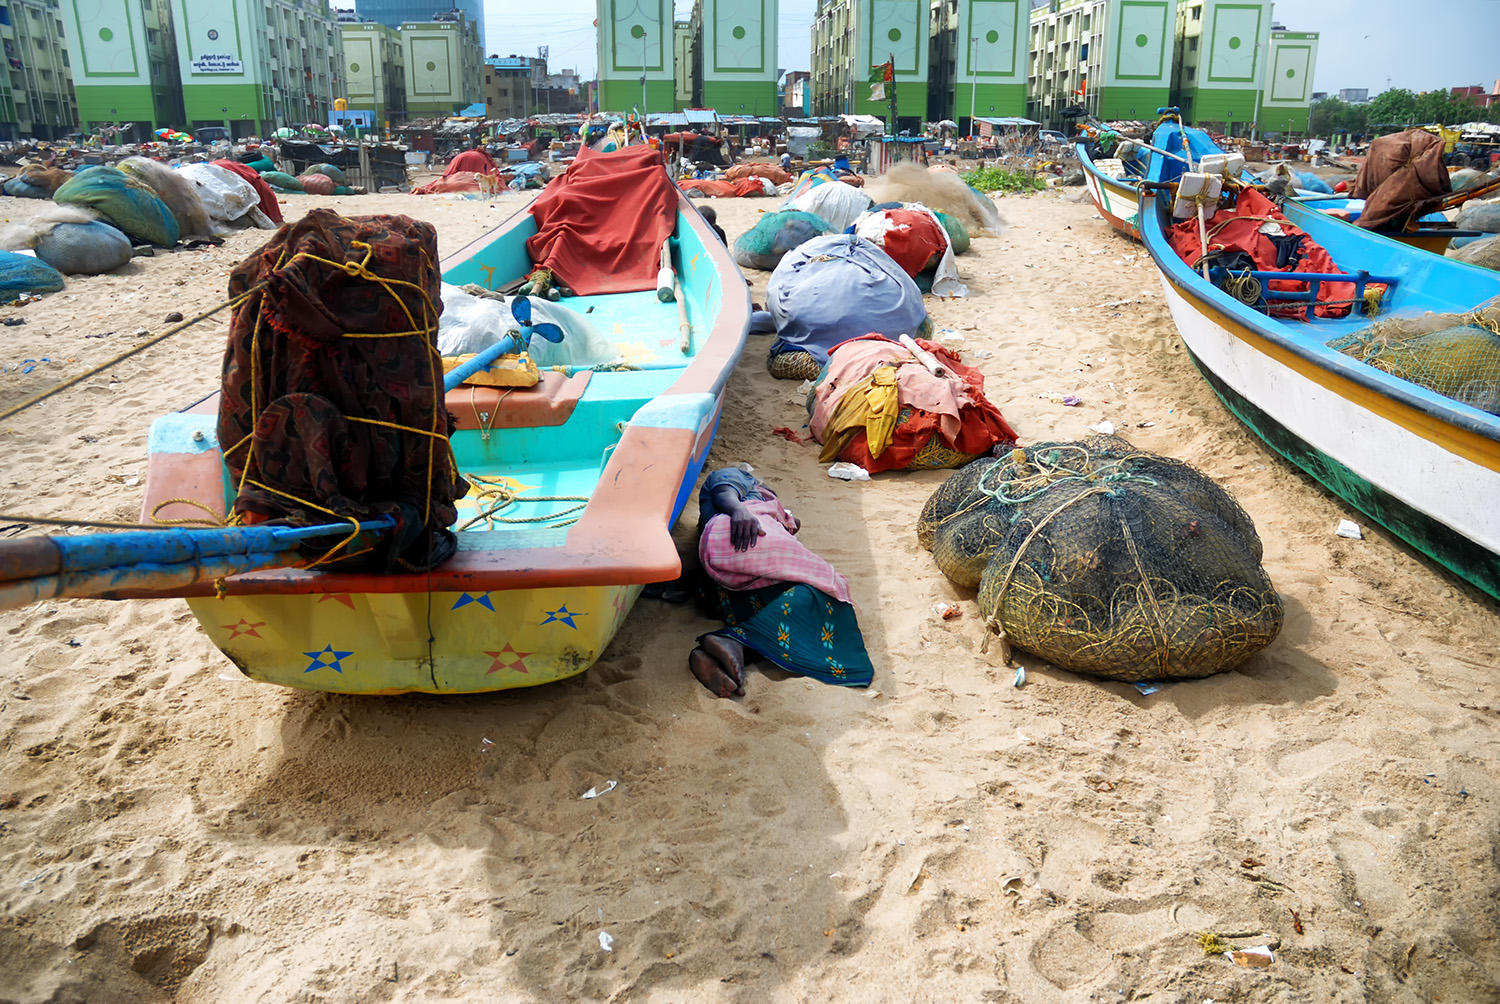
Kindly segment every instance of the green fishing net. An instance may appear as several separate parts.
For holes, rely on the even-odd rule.
[[[1392,316],[1329,343],[1330,347],[1392,375],[1427,388],[1459,402],[1492,413],[1500,414],[1500,296],[1467,313],[1429,313],[1413,317]]]
[[[1140,450],[1117,436],[1096,436],[1080,442],[1045,443],[978,460],[949,477],[928,500],[919,520],[919,538],[944,573],[959,586],[976,588],[987,631],[998,635],[1007,659],[1009,645],[1025,649],[1062,668],[1123,681],[1205,676],[1231,668],[1272,642],[1282,626],[1283,606],[1261,564],[1262,547],[1251,519],[1225,491],[1187,464]]]

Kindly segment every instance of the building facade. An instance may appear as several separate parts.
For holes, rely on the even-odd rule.
[[[324,0],[229,0],[208,4],[187,0],[173,0],[178,74],[181,81],[185,116],[190,129],[211,125],[226,125],[235,137],[269,134],[278,128],[328,122],[335,99],[347,96],[346,63],[337,12]]]
[[[1270,32],[1269,53],[1266,62],[1267,77],[1262,93],[1258,124],[1260,132],[1309,133],[1312,99],[1311,90],[1318,48],[1319,33],[1293,32],[1277,29]]]
[[[71,75],[77,120],[86,130],[111,125],[123,126],[120,141],[144,141],[156,128],[183,128],[185,124],[172,5],[166,0],[64,0],[57,12],[64,25],[60,31],[66,46],[67,68]],[[26,4],[13,0],[6,6],[11,22],[6,40],[13,47],[18,39],[17,13],[29,23],[33,18]],[[12,100],[16,92],[17,63],[25,65],[23,57],[7,53],[10,68]]]
[[[398,30],[404,23],[429,21],[437,14],[458,12],[477,25],[483,49],[484,29],[484,0],[389,0],[354,0],[354,8],[361,19],[374,21]]]
[[[787,72],[783,84],[781,114],[786,117],[804,117],[810,114],[811,88],[811,72],[798,70]]]
[[[1154,118],[1158,108],[1169,104],[1174,60],[1175,4],[1169,0],[1065,0],[1033,11],[1030,22],[1029,67],[1029,116],[1053,127],[1061,125],[1065,110],[1078,105],[1094,117],[1106,120],[1144,120]]]
[[[485,101],[483,52],[477,22],[460,12],[435,15],[435,20],[420,22],[403,22],[400,31],[405,56],[407,112],[409,117],[453,114],[473,104]]]
[[[702,83],[697,105],[727,114],[774,115],[778,113],[777,84],[779,78],[777,33],[778,17],[778,0],[697,0],[701,35],[701,64],[697,71]]]
[[[485,78],[484,98],[487,118],[522,118],[535,113],[539,103],[537,98],[539,84],[545,79],[546,69],[545,62],[535,57],[511,55],[503,57],[493,56],[485,59]]]
[[[812,53],[813,107],[815,115],[870,114],[889,120],[894,91],[898,126],[916,124],[928,114],[928,77],[931,41],[929,27],[931,0],[820,0],[813,24]],[[871,75],[876,66],[889,62],[894,64],[893,82],[872,86]]]
[[[56,139],[76,130],[78,119],[71,73],[71,61],[62,14],[55,4],[40,0],[11,0],[0,7],[0,35],[9,70],[0,79],[0,134],[7,138],[28,137]]]
[[[696,66],[695,55],[698,39],[695,26],[696,18],[692,20],[679,20],[674,22],[673,35],[673,49],[674,81],[672,110],[679,111],[689,107],[696,107],[699,84],[696,78]],[[695,5],[694,15],[698,13],[702,5]]]
[[[1186,121],[1231,135],[1247,134],[1254,123],[1269,60],[1272,25],[1270,0],[1185,0],[1176,8],[1175,73],[1172,103],[1179,107]]]
[[[598,0],[598,108],[603,111],[626,112],[664,112],[674,108],[675,74],[672,45],[675,23],[672,3],[668,0]]]
[[[955,119],[964,131],[971,132],[971,116],[1024,116],[1027,105],[1029,22],[1029,5],[1019,0],[931,0],[928,108],[928,120]]]
[[[350,111],[371,111],[378,128],[402,121],[407,117],[406,102],[406,79],[404,50],[399,31],[375,21],[352,22],[341,19],[339,24],[342,40],[347,86],[344,94]]]

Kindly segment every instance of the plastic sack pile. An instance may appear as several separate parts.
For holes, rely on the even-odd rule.
[[[1251,520],[1223,489],[1186,464],[1139,450],[1118,436],[1098,436],[1079,442],[1041,444],[977,461],[954,474],[935,491],[921,513],[917,534],[942,571],[958,585],[976,589],[987,631],[998,634],[1006,657],[1010,646],[1025,649],[1064,669],[1125,681],[1203,677],[1232,668],[1274,641],[1283,624],[1283,605],[1261,564],[1262,546]]]

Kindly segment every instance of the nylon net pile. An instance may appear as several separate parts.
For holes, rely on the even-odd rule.
[[[1329,343],[1330,347],[1392,375],[1427,388],[1459,402],[1492,413],[1500,414],[1500,296],[1465,314],[1429,313],[1414,317],[1390,317]]]
[[[1251,519],[1221,488],[1184,463],[1139,450],[1117,436],[1095,436],[1081,442],[1040,444],[972,463],[947,479],[926,503],[919,522],[919,538],[945,574],[958,585],[978,589],[979,609],[1009,659],[1009,645],[1025,649],[1062,668],[1123,681],[1206,676],[1235,666],[1274,640],[1283,622],[1283,606],[1260,562],[1263,549]]]

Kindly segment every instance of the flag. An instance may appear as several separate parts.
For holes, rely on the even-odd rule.
[[[871,84],[871,88],[870,101],[882,101],[886,100],[885,84],[882,82]]]

